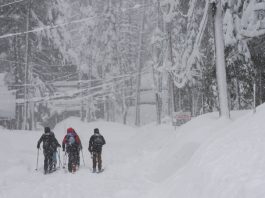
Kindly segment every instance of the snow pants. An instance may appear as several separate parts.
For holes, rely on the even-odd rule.
[[[57,163],[57,151],[53,152],[52,161],[53,159],[53,167],[55,170]]]
[[[93,167],[93,171],[97,170],[96,169],[97,164],[98,166],[98,170],[100,171],[102,167],[102,163],[101,152],[94,152],[92,153]]]
[[[71,151],[73,152],[69,152],[68,155],[68,171],[71,172],[75,172],[75,170],[73,169],[77,168],[75,167],[80,165],[78,163],[79,159],[78,161],[79,154],[78,156],[78,151]]]
[[[47,172],[52,170],[53,162],[53,152],[44,152],[44,172],[47,173]]]

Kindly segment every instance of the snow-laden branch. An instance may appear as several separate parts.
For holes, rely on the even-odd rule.
[[[194,74],[197,75],[199,69],[196,69],[196,72],[192,72],[192,69],[193,65],[198,65],[200,61],[200,47],[204,32],[207,24],[209,7],[209,0],[206,0],[203,15],[199,26],[198,31],[197,31],[193,33],[197,35],[196,36],[194,44],[192,44],[191,39],[193,38],[188,38],[186,41],[186,45],[187,47],[180,58],[181,59],[171,70],[172,76],[173,74],[174,84],[179,88],[184,87],[186,83],[191,79]],[[194,10],[196,2],[197,1],[193,0],[189,10],[188,12],[189,22],[190,23],[192,23],[192,15],[194,14]]]
[[[239,32],[242,37],[249,38],[258,37],[265,34],[265,20],[262,12],[264,12],[265,8],[265,2],[257,2],[253,0],[248,2],[250,3],[244,2],[244,5],[242,17],[240,20],[241,27],[240,28],[240,32]]]
[[[5,35],[0,36],[0,39],[11,37],[12,37],[16,36],[30,33],[34,33],[41,32],[41,31],[54,29],[65,26],[73,24],[76,24],[89,21],[99,16],[91,16],[93,17],[88,17],[77,20],[74,20],[70,22],[62,23],[54,25],[50,25],[42,27],[39,27],[29,31],[20,32],[16,33],[5,34]]]

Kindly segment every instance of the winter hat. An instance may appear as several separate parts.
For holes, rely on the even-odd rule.
[[[45,134],[46,133],[52,132],[51,131],[49,127],[45,127],[44,130]]]
[[[73,133],[74,131],[74,129],[72,128],[68,128],[67,131],[67,133]]]
[[[94,133],[99,133],[99,129],[97,128],[95,128],[94,131]]]

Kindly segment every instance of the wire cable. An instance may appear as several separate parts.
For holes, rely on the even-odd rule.
[[[26,31],[15,33],[11,33],[0,36],[0,39],[12,37],[20,35],[32,33],[39,32],[46,30],[56,29],[57,28],[66,26],[71,24],[75,24],[83,22],[86,22],[92,19],[97,18],[104,16],[104,14],[100,14],[102,15],[96,16],[88,17],[76,20],[70,21],[72,22],[61,23],[54,25],[45,26],[36,28],[32,30]],[[148,6],[152,5],[154,4],[148,4],[146,5],[138,6],[131,8],[126,9],[121,12],[123,12],[133,9],[137,9]],[[78,28],[82,26],[77,26]]]
[[[2,5],[0,5],[0,8],[12,5],[18,3],[25,1],[26,0],[18,0],[20,1],[16,1]]]

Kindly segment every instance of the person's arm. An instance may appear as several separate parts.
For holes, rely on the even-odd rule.
[[[106,143],[106,142],[103,136],[102,135],[103,145],[107,144]]]
[[[93,137],[94,136],[91,136],[89,142],[88,152],[89,150],[90,154],[92,151]]]
[[[61,147],[61,146],[58,141],[55,137],[54,135],[54,139],[57,147]]]
[[[66,136],[65,136],[62,142],[62,148],[64,152],[65,150],[65,146],[66,140]]]
[[[82,145],[80,137],[77,135],[76,135],[78,146],[79,149],[82,150]]]
[[[37,147],[39,150],[40,146],[40,145],[43,140],[43,135],[42,135],[37,144]]]

